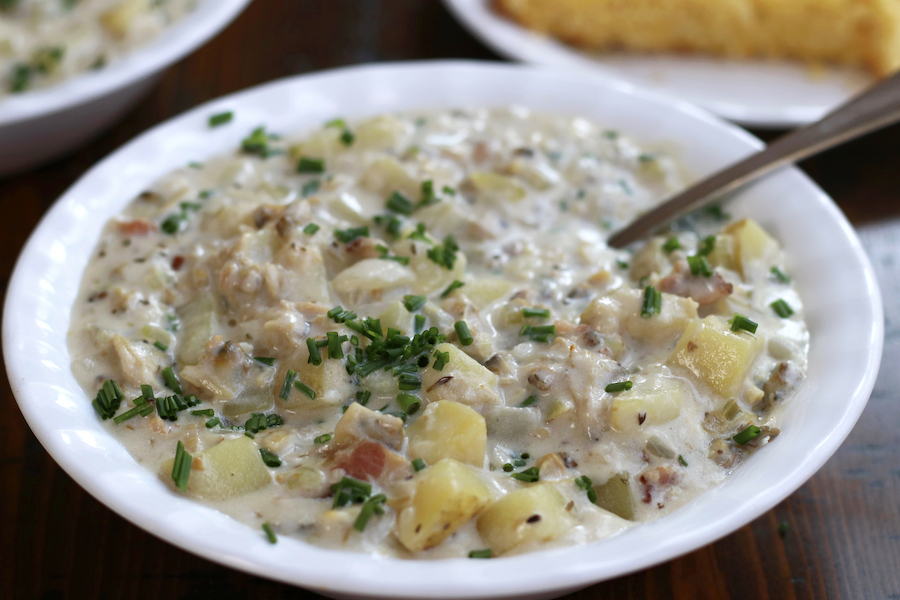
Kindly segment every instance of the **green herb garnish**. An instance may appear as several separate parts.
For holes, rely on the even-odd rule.
[[[185,493],[190,473],[193,457],[185,451],[183,443],[179,440],[176,447],[176,452],[171,476],[177,488]]]
[[[228,111],[210,116],[208,122],[210,127],[217,127],[224,124],[228,123],[232,120],[234,115],[232,111]]]
[[[744,445],[761,435],[761,429],[754,425],[751,425],[746,428],[734,436],[733,439],[738,445]]]
[[[606,393],[615,393],[625,391],[632,389],[633,385],[632,381],[624,381],[622,382],[617,382],[608,384],[605,388]]]

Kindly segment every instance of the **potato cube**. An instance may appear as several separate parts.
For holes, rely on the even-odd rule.
[[[412,283],[416,277],[411,269],[391,260],[373,259],[363,260],[345,269],[333,279],[332,284],[335,291],[343,298],[348,298],[355,294],[376,290],[394,288]]]
[[[566,509],[568,501],[554,484],[542,483],[514,491],[494,502],[482,513],[477,522],[477,529],[489,547],[496,553],[501,554],[525,543],[537,543],[549,541],[566,533],[576,522]]]
[[[481,278],[467,283],[458,293],[465,295],[477,309],[482,310],[492,303],[502,298],[508,294],[512,288],[512,284],[509,280],[494,278]]]
[[[422,380],[425,399],[429,402],[436,402],[442,400],[451,400],[472,406],[500,404],[501,400],[498,389],[498,377],[452,344],[444,343],[437,346],[436,351],[449,354],[449,360],[440,371],[434,369],[434,362],[424,371]]]
[[[662,293],[661,313],[646,319],[641,317],[643,290],[621,288],[606,296],[600,297],[592,301],[581,315],[581,323],[587,324],[603,335],[626,334],[642,342],[662,345],[671,343],[681,335],[692,321],[697,319],[697,304],[693,299]]]
[[[242,495],[257,490],[271,483],[271,475],[261,458],[257,445],[249,438],[242,436],[237,438],[226,440],[199,453],[194,459],[187,486],[187,494],[213,500],[222,500]],[[170,480],[174,459],[169,459],[161,466],[161,476]]]
[[[396,147],[408,133],[408,126],[395,117],[388,115],[373,118],[358,125],[355,131],[355,146],[361,149],[387,150]]]
[[[610,423],[615,430],[625,432],[633,432],[641,428],[666,423],[678,417],[684,392],[684,383],[679,379],[658,374],[654,374],[647,378],[636,382],[631,390],[614,394],[610,407]]]
[[[469,407],[454,401],[444,400],[429,404],[422,415],[407,428],[409,443],[408,451],[411,458],[422,458],[428,464],[434,464],[445,458],[451,458],[460,462],[478,467],[483,467],[486,448],[487,431],[485,419],[476,411]]]
[[[393,158],[383,157],[374,161],[363,174],[360,180],[360,185],[365,189],[385,198],[398,191],[413,201],[417,200],[421,192],[421,184],[411,176],[403,165]]]
[[[124,0],[101,14],[99,20],[102,27],[112,38],[122,39],[128,36],[132,24],[141,13],[146,12],[150,9],[151,0]]]
[[[479,193],[479,199],[487,199],[503,203],[508,202],[518,202],[525,198],[527,192],[524,187],[514,179],[497,173],[489,172],[474,172],[469,176],[469,180]]]
[[[355,389],[354,378],[347,373],[345,362],[340,360],[325,359],[319,366],[306,362],[309,354],[304,354],[301,365],[297,367],[298,380],[315,391],[315,399],[311,399],[303,392],[295,388],[291,390],[286,404],[297,405],[308,402],[323,403],[332,405],[341,403],[348,398],[353,396]],[[279,373],[280,378],[276,378],[274,393],[279,394],[284,375]]]
[[[420,472],[413,478],[414,490],[408,505],[399,510],[396,525],[396,533],[399,540],[409,551],[418,552],[436,546],[475,516],[492,499],[488,488],[468,467],[452,459],[444,459]]]
[[[384,332],[389,328],[393,328],[398,330],[405,335],[410,335],[412,331],[412,315],[405,307],[400,300],[392,302],[388,307],[379,317]]]
[[[748,270],[749,264],[755,261],[776,256],[779,249],[778,243],[757,223],[750,219],[744,219],[725,228],[723,232],[732,235],[734,256],[734,264],[737,270],[745,280],[749,274]],[[767,274],[770,265],[766,264],[765,269]]]
[[[733,398],[742,386],[750,370],[764,343],[764,337],[743,332],[732,332],[726,319],[719,316],[710,316],[700,321],[694,321],[683,334],[669,360],[670,364],[675,364],[684,367],[699,379],[705,382],[714,390],[726,398]]]

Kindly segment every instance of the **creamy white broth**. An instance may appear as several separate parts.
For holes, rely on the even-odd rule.
[[[408,557],[439,558],[491,547],[495,555],[590,541],[666,514],[724,479],[738,464],[777,436],[777,415],[805,372],[808,340],[800,299],[785,277],[785,260],[776,241],[755,224],[704,212],[633,252],[609,250],[605,236],[682,185],[675,161],[584,119],[544,115],[513,107],[384,116],[350,125],[337,122],[296,140],[256,131],[239,151],[175,171],[142,194],[105,227],[74,307],[70,344],[75,375],[91,397],[107,378],[117,381],[126,396],[116,415],[130,411],[143,383],[152,386],[156,399],[172,395],[161,374],[167,366],[199,404],[181,410],[174,421],[160,419],[160,410],[106,425],[139,460],[171,486],[176,441],[194,458],[185,493],[255,527],[268,522],[276,532],[326,546]],[[446,340],[410,357],[404,373],[372,369],[362,319],[377,318],[412,339],[417,333],[415,314]],[[364,503],[336,507],[332,486],[350,473],[387,499],[360,532],[353,528]],[[462,511],[430,522],[420,506],[435,480],[457,482],[457,488],[433,492]],[[283,422],[244,436],[253,413],[276,414]],[[340,359],[330,358],[326,333],[345,335]],[[758,325],[755,335],[729,326],[736,312]],[[320,341],[321,364],[311,364],[307,338]],[[660,292],[659,312],[640,313],[655,289]],[[257,453],[261,447],[278,457],[281,466],[267,467]],[[473,341],[465,346],[454,326],[464,320]],[[794,313],[781,318],[770,304],[784,300]],[[291,384],[290,369],[316,398]],[[607,385],[626,382],[632,389],[606,392]],[[426,455],[426,467],[417,473],[411,461]],[[334,319],[337,305],[355,315]]]
[[[162,30],[195,8],[197,0],[1,0],[0,5],[0,99],[10,93],[20,93],[53,85],[76,74],[98,69],[156,38]]]

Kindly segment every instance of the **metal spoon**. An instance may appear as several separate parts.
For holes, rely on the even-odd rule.
[[[607,243],[614,248],[621,248],[654,232],[671,221],[708,203],[777,169],[896,122],[900,119],[900,72],[847,102],[814,124],[793,131],[777,139],[761,151],[717,173],[662,203],[610,237]]]

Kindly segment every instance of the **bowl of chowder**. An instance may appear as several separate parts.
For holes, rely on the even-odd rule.
[[[617,85],[532,68],[452,62],[361,67],[284,80],[216,101],[153,129],[94,168],[46,216],[20,258],[5,308],[4,343],[13,388],[28,422],[55,459],[84,487],[120,514],[176,545],[219,562],[339,597],[550,597],[672,558],[727,534],[777,503],[815,472],[846,436],[868,399],[880,355],[882,331],[879,292],[855,235],[831,201],[799,172],[787,169],[715,208],[699,212],[625,251],[608,248],[606,236],[692,180],[756,150],[760,142],[700,111]],[[136,509],[126,500],[138,493],[165,509],[165,520]],[[425,73],[442,81],[441,90],[424,90],[418,83]],[[822,256],[843,273],[840,286],[826,274]],[[449,568],[461,575],[435,589]],[[815,227],[796,227],[800,215]]]

